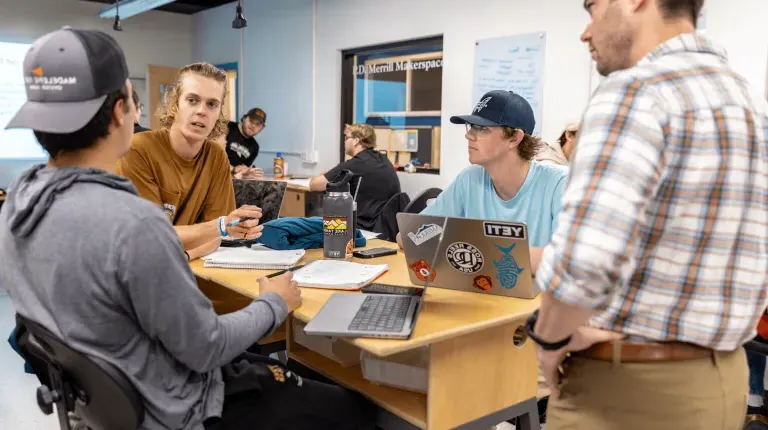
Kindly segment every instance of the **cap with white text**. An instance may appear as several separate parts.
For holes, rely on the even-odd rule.
[[[72,133],[86,126],[100,109],[108,95],[124,87],[129,74],[123,51],[113,37],[101,31],[65,28],[49,33],[36,40],[26,54],[23,67],[27,100],[5,128],[29,128],[37,131],[60,134]]]
[[[457,116],[450,117],[450,121],[455,124],[467,124],[491,127],[505,126],[522,129],[525,134],[532,134],[535,127],[535,117],[531,106],[525,98],[511,91],[495,90],[486,93],[475,106],[471,115]]]

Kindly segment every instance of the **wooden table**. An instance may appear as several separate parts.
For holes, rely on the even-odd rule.
[[[377,356],[383,357],[429,345],[429,381],[427,395],[374,384],[363,378],[360,366],[345,367],[292,341],[291,330],[287,330],[290,357],[342,385],[360,392],[388,413],[383,413],[379,420],[385,427],[443,429],[485,429],[505,420],[522,415],[518,428],[539,428],[536,405],[538,365],[533,342],[525,339],[523,327],[525,320],[540,304],[539,298],[527,300],[434,288],[430,287],[412,336],[410,340],[346,339],[352,344]],[[258,277],[270,271],[204,268],[202,260],[192,262],[192,269],[200,281],[218,285],[252,298],[258,296]],[[334,291],[302,287],[303,302],[286,321],[290,327],[294,319],[307,322],[311,320]],[[378,264],[387,263],[390,269],[377,282],[399,285],[410,285],[404,254],[400,250],[398,254],[373,260]],[[322,249],[308,251],[304,262],[322,258]],[[371,240],[367,247],[397,247],[388,241]],[[392,414],[401,420],[393,420]],[[361,260],[369,264],[372,260]]]

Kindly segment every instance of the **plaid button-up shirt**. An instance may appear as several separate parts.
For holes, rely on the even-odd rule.
[[[611,74],[595,92],[584,115],[556,232],[543,254],[535,282],[563,302],[597,310],[589,324],[647,340],[688,342],[719,350],[733,350],[755,335],[755,326],[767,303],[768,269],[768,117],[765,101],[753,94],[744,79],[729,68],[725,53],[701,35],[685,34],[666,41],[631,68]]]

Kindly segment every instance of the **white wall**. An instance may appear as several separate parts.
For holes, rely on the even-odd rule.
[[[766,96],[768,57],[768,0],[706,0],[707,9],[706,24],[706,33],[727,50],[731,66],[749,81],[755,91],[761,95]]]
[[[182,66],[192,61],[192,20],[191,16],[156,11],[152,11],[123,20],[123,32],[112,31],[112,20],[102,19],[97,16],[98,11],[106,5],[76,0],[0,0],[0,40],[7,42],[24,43],[31,43],[42,35],[67,25],[74,27],[98,29],[112,34],[120,44],[125,53],[131,78],[146,78],[147,64]],[[14,178],[32,163],[25,161],[0,160],[0,187],[8,185]],[[138,82],[138,87],[143,87],[143,83]]]
[[[311,83],[313,78],[317,88],[316,147],[320,153],[319,165],[299,169],[299,160],[288,158],[292,169],[317,173],[339,162],[340,80],[340,51],[349,48],[442,34],[444,39],[442,165],[440,175],[400,174],[403,190],[412,194],[430,186],[444,187],[468,164],[463,128],[451,125],[448,120],[451,115],[468,113],[476,101],[472,100],[472,81],[475,40],[484,38],[537,31],[547,31],[542,128],[542,138],[551,142],[555,140],[566,123],[578,120],[589,98],[590,57],[578,38],[589,20],[581,1],[569,0],[318,0],[317,33],[317,66],[313,71],[311,52],[312,0],[245,0],[245,10],[249,25],[246,35],[246,106],[268,102],[269,124],[261,139],[264,147],[308,150],[311,146]],[[728,50],[733,67],[748,79],[760,94],[765,93],[768,58],[768,0],[707,0],[709,10],[706,22],[709,35]],[[238,61],[238,39],[231,26],[235,6],[228,5],[196,15],[195,28],[209,39],[196,45],[195,58],[215,62]],[[270,166],[270,153],[260,160],[262,166]],[[273,44],[273,49],[259,48],[260,44]],[[740,32],[732,31],[736,22]],[[280,120],[277,115],[289,115]]]

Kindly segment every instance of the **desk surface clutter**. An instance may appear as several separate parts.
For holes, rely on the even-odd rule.
[[[488,328],[526,317],[539,307],[540,301],[539,297],[529,300],[477,294],[430,287],[426,295],[426,300],[411,340],[361,339],[350,340],[357,346],[378,356],[386,356],[461,334]],[[259,289],[257,278],[270,273],[272,271],[234,270],[219,268],[206,268],[200,259],[191,263],[193,271],[198,277],[209,280],[249,297],[257,297]],[[375,282],[397,285],[412,285],[409,280],[408,270],[402,250],[398,250],[398,254],[374,259],[352,259],[352,261],[365,264],[388,264],[388,271]],[[294,317],[305,322],[309,322],[333,293],[339,291],[311,288],[302,288],[303,304],[293,312]],[[322,249],[307,250],[300,264],[322,259]],[[385,247],[396,248],[396,244],[375,239],[368,242],[367,248]]]

